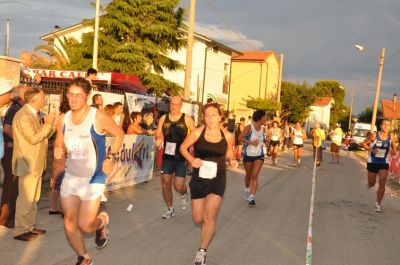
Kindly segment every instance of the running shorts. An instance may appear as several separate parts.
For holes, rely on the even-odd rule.
[[[339,153],[340,149],[340,146],[336,145],[338,144],[332,143],[331,146],[331,152],[334,153]]]
[[[302,144],[293,144],[293,148],[295,149],[302,148],[305,146]]]
[[[94,200],[101,197],[100,196],[104,193],[105,189],[105,184],[99,183],[90,183],[90,178],[77,177],[68,175],[65,175],[62,181],[60,192],[61,197],[67,197],[72,195],[77,196],[82,200]]]
[[[389,164],[385,163],[367,163],[367,168],[368,172],[374,173],[378,173],[380,169],[381,170],[388,170],[389,168]]]
[[[249,162],[252,163],[257,160],[261,160],[264,161],[264,155],[256,156],[248,156],[244,155],[243,158],[243,163]]]
[[[279,146],[280,145],[280,141],[276,141],[272,140],[270,142],[270,146],[275,147],[275,146]]]
[[[184,160],[177,160],[163,159],[162,164],[161,170],[161,174],[171,175],[175,175],[177,177],[181,177],[185,178],[186,176],[186,161]]]

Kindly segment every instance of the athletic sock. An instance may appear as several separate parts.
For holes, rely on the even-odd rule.
[[[199,248],[199,251],[202,252],[206,252],[207,250],[208,249]]]

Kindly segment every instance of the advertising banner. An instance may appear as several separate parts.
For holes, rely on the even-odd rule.
[[[106,190],[111,191],[119,189],[123,187],[130,186],[147,181],[152,179],[153,174],[154,156],[154,137],[142,135],[126,135],[120,152],[120,158],[116,163],[113,172],[108,176],[108,180],[106,184]],[[107,152],[111,152],[111,146],[114,140],[114,137],[107,137],[106,144]]]
[[[155,107],[156,105],[155,101],[155,97],[147,96],[138,94],[126,93],[125,94],[126,98],[128,107],[129,109],[129,113],[134,112],[148,112],[152,111]]]

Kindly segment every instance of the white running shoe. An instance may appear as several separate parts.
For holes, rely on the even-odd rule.
[[[175,216],[175,213],[174,208],[169,208],[162,216],[163,219],[169,219],[174,216]]]
[[[379,205],[377,201],[375,204],[375,212],[377,212],[381,213],[382,211],[380,205],[380,203]]]
[[[250,197],[250,189],[245,188],[244,194],[244,198],[247,202],[249,195]]]
[[[206,252],[204,251],[197,251],[194,262],[195,265],[206,265]]]
[[[301,159],[299,157],[297,160],[298,165],[299,164],[301,163]]]
[[[181,205],[183,210],[187,209],[189,205],[189,194],[187,190],[186,192],[183,196],[182,194]]]

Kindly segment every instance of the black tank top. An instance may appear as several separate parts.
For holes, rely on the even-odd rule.
[[[207,142],[205,138],[205,133],[206,129],[204,129],[198,139],[194,145],[195,157],[203,160],[210,161],[217,163],[217,174],[216,178],[226,177],[226,162],[227,142],[225,138],[224,134],[222,130],[220,130],[221,136],[221,142],[215,143]],[[199,178],[199,169],[194,167],[193,173],[193,177]]]
[[[164,149],[166,146],[167,142],[176,144],[175,155],[176,156],[165,154],[164,152],[163,157],[163,159],[180,160],[185,160],[181,154],[180,153],[179,149],[182,142],[183,142],[187,135],[189,131],[189,129],[185,122],[185,114],[182,113],[180,118],[176,121],[171,121],[169,117],[169,114],[166,115],[162,128],[163,133],[164,137]]]

